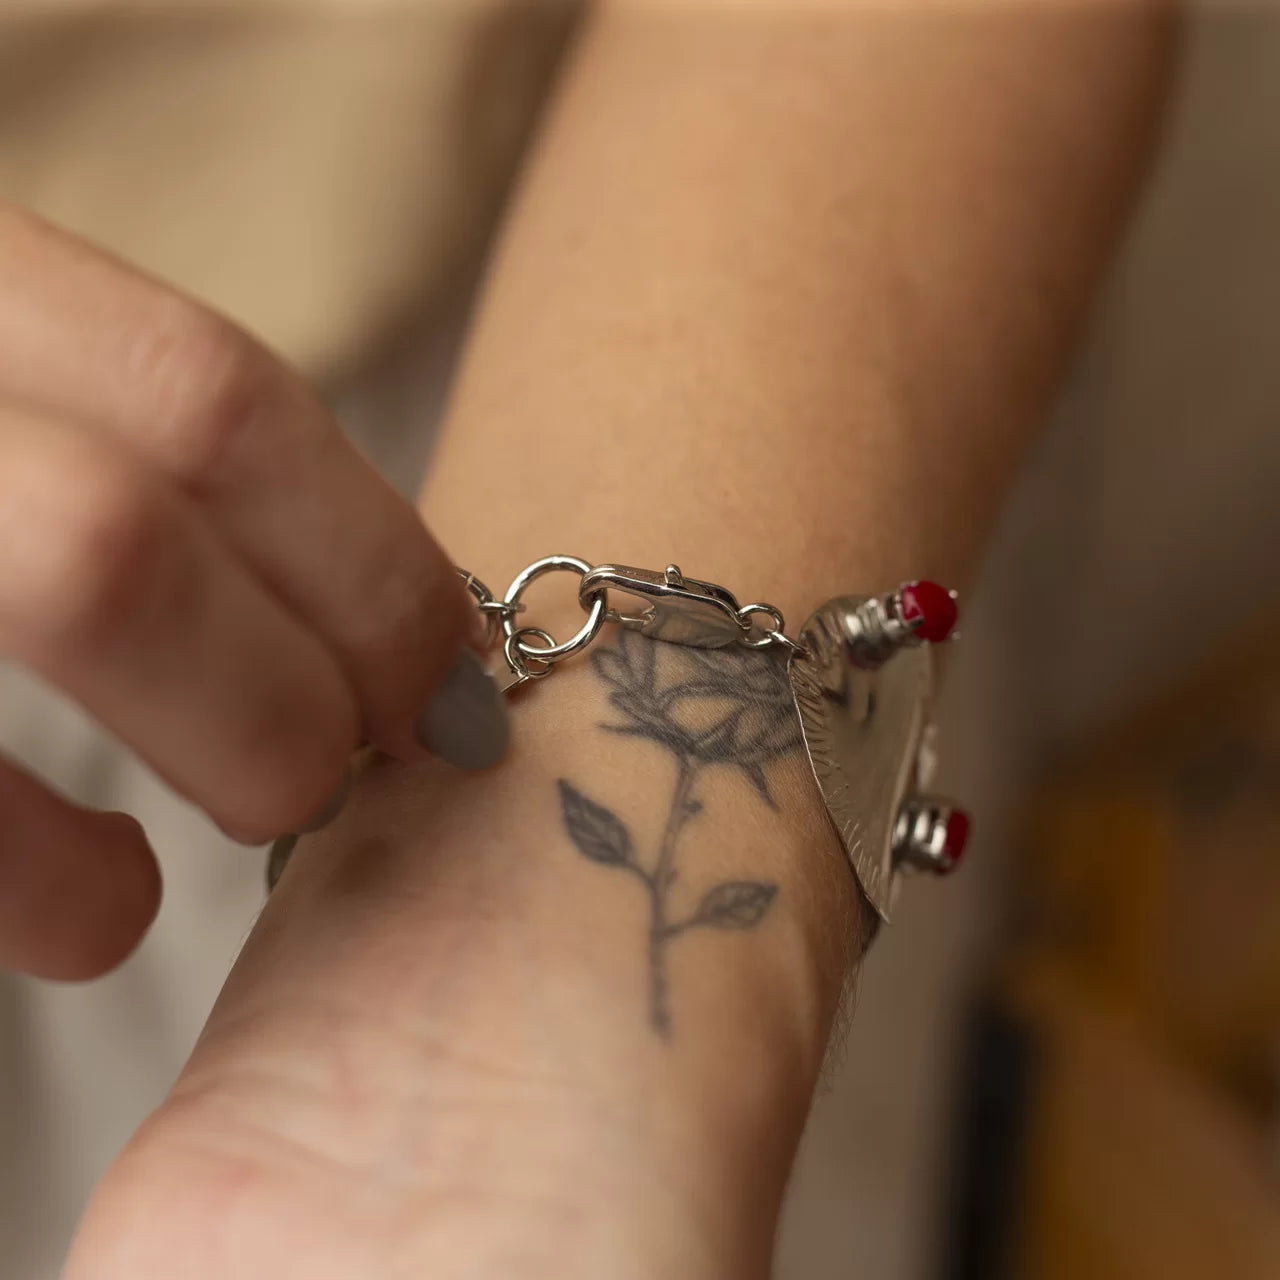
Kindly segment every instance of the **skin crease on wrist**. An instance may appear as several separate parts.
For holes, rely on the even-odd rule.
[[[1166,24],[1156,3],[991,6],[787,7],[602,5],[575,53],[493,265],[422,509],[458,560],[497,588],[528,561],[553,551],[658,568],[669,562],[784,609],[792,629],[825,597],[929,575],[964,586],[1019,450],[1056,380],[1141,169],[1162,84]],[[765,675],[740,673],[755,700],[726,734],[709,705],[681,719],[667,694],[716,681],[671,653],[656,668],[615,640],[518,696],[510,759],[492,775],[465,779],[437,765],[367,764],[339,821],[304,842],[244,950],[182,1080],[94,1197],[67,1272],[69,1280],[356,1278],[406,1275],[743,1279],[766,1274],[776,1214],[858,931],[851,884],[800,758],[762,716],[773,695]],[[555,594],[569,579],[530,592],[530,620],[564,638],[580,615]]]

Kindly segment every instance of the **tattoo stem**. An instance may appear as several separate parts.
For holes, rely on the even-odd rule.
[[[679,757],[676,786],[656,864],[649,882],[651,911],[649,937],[650,983],[650,1015],[652,1027],[665,1039],[670,1036],[671,1024],[665,944],[680,928],[669,926],[666,916],[666,897],[674,876],[675,851],[681,827],[690,815],[690,794],[697,766],[686,754]]]
[[[670,1041],[673,1029],[666,956],[670,942],[693,929],[751,930],[770,912],[779,888],[770,881],[732,878],[707,886],[697,903],[679,919],[671,919],[678,844],[685,824],[703,809],[692,793],[695,780],[714,767],[739,770],[765,804],[775,809],[764,771],[767,765],[800,749],[801,731],[789,684],[780,664],[749,650],[706,651],[653,641],[623,629],[614,648],[595,650],[590,665],[611,691],[607,700],[621,721],[599,726],[622,738],[646,740],[665,750],[677,765],[674,790],[654,863],[640,857],[629,827],[610,808],[582,794],[567,779],[558,779],[561,813],[567,834],[579,853],[597,865],[624,871],[642,882],[648,898],[649,1023],[663,1041]]]

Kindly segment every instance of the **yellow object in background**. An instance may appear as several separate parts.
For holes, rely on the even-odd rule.
[[[944,1275],[1019,1280],[1272,1280],[1280,1275],[1280,621],[1224,654],[1210,671],[1108,740],[1085,749],[1045,787],[1028,824],[1025,885],[1016,906],[1019,928],[984,1014],[971,1076],[965,1155],[955,1192],[963,1214]]]

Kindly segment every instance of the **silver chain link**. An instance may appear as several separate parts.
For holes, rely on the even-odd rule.
[[[726,647],[733,644],[753,650],[780,648],[797,657],[806,657],[804,645],[786,634],[786,621],[780,610],[766,602],[739,605],[731,593],[717,585],[684,578],[677,566],[668,566],[664,574],[609,565],[594,566],[580,557],[554,554],[532,562],[517,575],[501,600],[477,577],[459,567],[457,571],[487,622],[487,639],[492,648],[502,636],[502,652],[509,674],[502,684],[508,692],[528,682],[548,676],[559,661],[585,650],[597,639],[605,622],[612,622],[668,642],[704,647]],[[516,617],[527,609],[522,597],[533,581],[555,570],[576,573],[583,584],[578,599],[587,617],[579,631],[561,643],[542,628],[517,625]],[[643,612],[629,615],[609,606],[609,591],[614,589],[646,601]]]

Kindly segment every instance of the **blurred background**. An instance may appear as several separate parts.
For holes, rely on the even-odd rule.
[[[1084,349],[1000,527],[952,662],[944,704],[945,786],[980,816],[965,872],[940,893],[918,884],[870,956],[847,1049],[834,1062],[810,1123],[778,1244],[780,1280],[1017,1278],[1280,1277],[1280,225],[1280,6],[1194,5],[1161,157]],[[577,15],[572,3],[230,4],[199,0],[132,7],[95,0],[0,0],[0,192],[172,279],[247,324],[314,377],[365,449],[407,493],[420,476],[469,299],[508,186]],[[143,949],[118,972],[91,987],[55,987],[0,974],[0,1280],[52,1280],[89,1187],[173,1079],[261,902],[261,857],[227,844],[70,709],[11,671],[0,671],[0,744],[83,801],[133,810],[165,860],[166,908]]]

